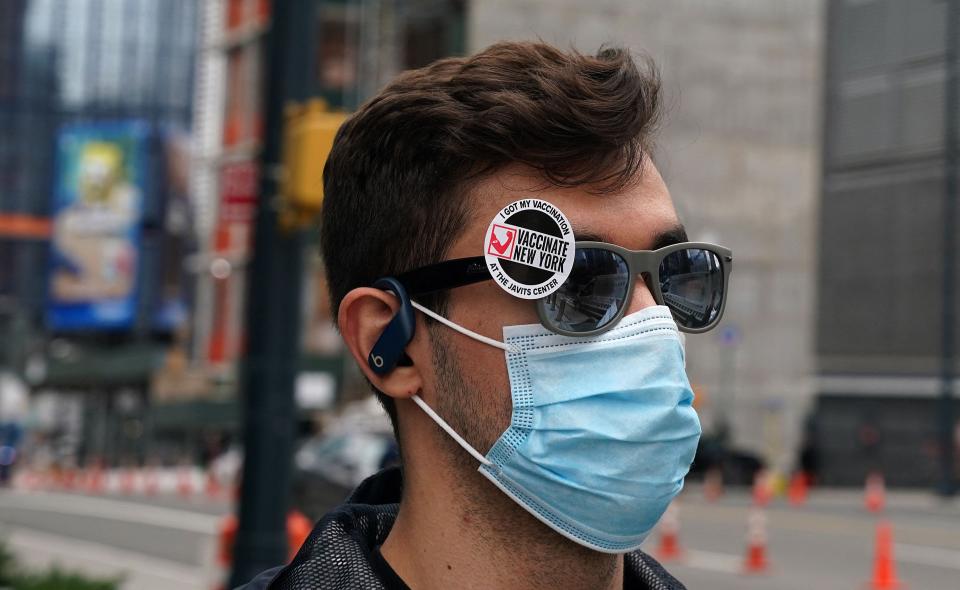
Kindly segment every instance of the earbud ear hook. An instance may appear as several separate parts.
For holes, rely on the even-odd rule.
[[[404,354],[405,349],[414,336],[416,323],[414,310],[404,287],[398,280],[392,277],[384,277],[374,282],[373,287],[394,293],[400,301],[400,308],[385,329],[369,354],[367,359],[369,368],[378,375],[385,375],[392,371]]]

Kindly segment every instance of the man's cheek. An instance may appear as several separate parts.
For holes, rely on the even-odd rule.
[[[482,452],[486,453],[510,424],[512,415],[512,400],[508,374],[503,352],[496,349],[479,352],[468,361],[476,368],[467,372],[466,378],[471,382],[471,389],[481,396],[482,402],[480,406],[482,416],[478,416],[478,423],[480,427]]]

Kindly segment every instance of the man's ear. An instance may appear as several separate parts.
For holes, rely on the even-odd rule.
[[[419,392],[423,385],[422,376],[415,357],[408,345],[408,355],[415,361],[407,366],[398,365],[386,375],[378,375],[369,367],[367,359],[374,346],[400,307],[399,299],[390,292],[375,288],[363,287],[354,289],[346,294],[339,306],[338,323],[344,342],[366,377],[378,390],[393,398],[408,398]]]

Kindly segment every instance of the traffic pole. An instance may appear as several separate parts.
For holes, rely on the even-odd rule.
[[[278,171],[280,167],[285,103],[306,98],[309,92],[310,69],[308,61],[313,47],[313,3],[308,0],[272,2],[271,24],[265,40],[266,62],[263,148],[259,158],[260,182],[255,216],[252,255],[247,278],[246,323],[246,353],[241,362],[241,398],[244,434],[244,462],[230,588],[245,583],[262,571],[286,562],[288,555],[286,524],[291,478],[295,422],[293,390],[299,357],[299,330],[301,307],[302,241],[300,233],[281,231],[278,216]]]
[[[942,249],[941,370],[939,405],[937,413],[940,454],[940,476],[937,488],[938,493],[945,497],[952,497],[957,494],[958,488],[954,472],[955,466],[955,406],[953,396],[953,383],[955,379],[956,319],[955,309],[956,255],[957,242],[956,233],[956,224],[958,192],[958,160],[960,156],[960,131],[957,111],[960,106],[960,92],[958,76],[958,27],[960,23],[960,0],[947,0],[946,34],[944,102],[945,155],[944,194],[942,221]]]

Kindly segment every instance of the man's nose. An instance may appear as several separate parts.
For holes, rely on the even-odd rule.
[[[657,305],[657,303],[648,284],[648,278],[644,276],[638,276],[635,283],[631,298],[626,310],[625,316],[649,307]]]

